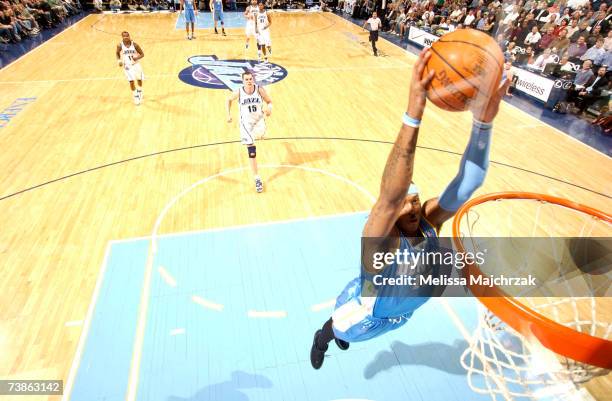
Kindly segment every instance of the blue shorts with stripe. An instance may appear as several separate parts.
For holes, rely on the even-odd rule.
[[[361,279],[358,277],[349,282],[337,299],[335,309],[332,315],[334,335],[340,339],[349,342],[357,342],[369,340],[401,327],[409,320],[415,310],[427,302],[428,297],[418,297],[410,298],[410,307],[406,309],[404,314],[390,318],[381,318],[373,316],[374,305],[376,300],[376,297],[361,297]]]
[[[184,16],[185,18],[185,22],[188,23],[195,23],[195,14],[193,9],[187,8],[186,7]]]
[[[215,10],[214,13],[214,20],[218,21],[223,22],[223,11],[219,10],[220,11]]]

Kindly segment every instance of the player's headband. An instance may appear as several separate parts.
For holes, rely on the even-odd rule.
[[[406,195],[418,195],[419,193],[418,187],[413,183],[411,183],[407,191]]]

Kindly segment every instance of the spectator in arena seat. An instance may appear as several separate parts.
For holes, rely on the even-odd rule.
[[[557,59],[553,53],[553,49],[547,47],[542,54],[538,56],[533,64],[528,64],[529,67],[543,71],[545,69],[546,65],[552,63],[556,63]]]
[[[527,36],[530,32],[526,22],[524,21],[520,23],[519,28],[515,31],[513,32],[513,36],[512,40],[522,45],[526,39]]]
[[[104,11],[104,7],[102,1],[102,0],[93,0],[93,6],[97,13]]]
[[[401,32],[403,38],[403,29],[402,25],[405,23],[406,19],[406,14],[404,10],[402,9],[395,19],[391,24],[391,28],[390,32],[391,32],[396,35],[400,35]]]
[[[51,15],[49,6],[41,0],[24,0],[26,5],[26,9],[32,14],[37,21],[39,25],[45,28],[49,28],[53,27],[53,19]]]
[[[593,47],[588,48],[584,54],[579,58],[582,60],[589,60],[593,61],[604,55],[606,51],[605,50],[603,46],[604,41],[602,40],[604,39],[598,39]]]
[[[555,18],[555,15],[551,15],[550,14],[549,19],[542,27],[542,30],[548,32],[549,28],[552,27],[554,33],[554,31],[557,26]]]
[[[599,39],[603,39],[603,35],[601,33],[601,26],[597,26],[591,30],[588,37],[587,38],[586,43],[587,41],[587,46],[592,47]]]
[[[110,0],[109,6],[112,12],[118,12],[121,8],[121,0]]]
[[[572,18],[571,13],[571,9],[566,7],[565,9],[564,7],[562,14],[559,19],[558,22],[560,25],[562,21],[565,21],[566,22],[566,26],[569,25],[570,22]]]
[[[549,12],[546,8],[546,3],[542,1],[541,1],[537,4],[536,8],[531,10],[531,11],[535,16],[535,20],[540,23],[544,23],[548,21],[548,16]]]
[[[520,14],[519,11],[519,7],[518,5],[514,5],[511,12],[507,14],[503,20],[502,24],[504,25],[508,25],[512,22],[517,20]]]
[[[472,25],[475,21],[476,17],[475,12],[472,8],[472,10],[469,10],[468,14],[465,18],[463,22],[463,25],[467,27],[472,27]]]
[[[592,24],[591,25],[591,31],[593,31],[596,27],[600,27],[600,32],[605,34],[608,30],[609,24],[607,20],[605,19],[606,17],[606,12],[604,11],[598,11],[594,16],[594,20]]]
[[[497,36],[496,41],[502,50],[504,52],[509,42],[508,41],[503,33],[499,33]]]
[[[607,34],[607,36],[604,40],[604,48],[606,51],[611,50],[612,50],[612,29],[610,29]]]
[[[527,65],[534,64],[535,60],[535,57],[532,46],[527,46],[524,52],[518,53],[515,54],[515,60],[516,64],[521,65]]]
[[[566,51],[569,46],[570,42],[568,38],[567,37],[567,30],[561,30],[559,33],[558,37],[550,43],[549,48],[554,48],[556,54],[561,55]]]
[[[4,15],[3,11],[0,11],[0,43],[5,44],[11,42],[17,42],[14,38],[14,31],[12,26],[4,23]]]
[[[504,54],[504,58],[506,61],[511,60],[509,61],[514,61],[515,58],[514,55],[516,51],[515,46],[515,42],[509,42],[503,54]]]
[[[537,26],[534,26],[531,30],[531,31],[526,37],[523,43],[526,45],[536,46],[540,40],[541,38],[541,34],[540,34]]]
[[[558,65],[557,71],[567,72],[572,72],[574,71],[573,64],[569,61],[569,57],[566,53],[561,59]]]
[[[582,68],[577,72],[573,82],[575,90],[582,90],[585,86],[594,75],[592,68],[592,61],[587,60],[582,63]]]
[[[597,74],[586,83],[584,89],[578,92],[578,100],[576,104],[580,111],[584,112],[587,108],[601,97],[602,91],[608,87],[608,80],[606,77],[607,70],[605,66],[598,68]]]
[[[0,11],[0,27],[4,30],[8,30],[9,36],[9,40],[14,43],[19,43],[22,39],[20,33],[20,29],[15,21],[10,16],[8,12],[12,10],[9,8],[4,11]]]
[[[549,27],[549,28],[546,32],[542,37],[538,44],[539,50],[543,50],[549,47],[552,42],[558,38],[553,34],[554,27]]]
[[[496,25],[495,15],[491,14],[489,15],[488,15],[482,31],[490,35],[493,35],[496,31],[497,23]]]
[[[607,51],[602,55],[594,60],[594,64],[598,66],[606,66],[608,71],[612,71],[612,51]]]
[[[585,13],[583,13],[581,19],[580,17],[580,22],[581,24],[585,22],[590,26],[590,25],[593,21],[594,13],[592,10],[590,10]]]
[[[578,42],[572,43],[568,46],[567,55],[571,58],[579,58],[585,54],[587,50],[587,46],[584,37],[579,37],[577,41]]]
[[[570,41],[575,41],[571,38],[573,38],[574,33],[580,29],[578,23],[578,19],[572,19],[570,22],[568,27],[566,28],[568,32],[568,36],[570,39]]]
[[[561,31],[562,30],[566,30],[567,33],[567,21],[564,20],[560,23],[562,24],[557,24],[557,25],[553,31],[553,35],[554,34],[558,36]],[[568,37],[569,39],[569,36]]]
[[[590,0],[568,0],[566,5],[570,8],[574,10],[576,10],[581,7],[588,5],[589,1]]]
[[[574,32],[570,38],[570,41],[575,42],[577,41],[578,37],[583,36],[586,38],[589,36],[589,27],[587,22],[583,22],[579,24],[579,29],[574,31]]]
[[[537,22],[534,18],[534,14],[532,13],[528,13],[525,18],[524,20],[527,24],[527,26],[530,32],[534,26],[537,26],[539,29],[539,26]]]
[[[51,10],[52,17],[56,20],[63,23],[67,15],[67,12],[65,8],[60,0],[45,0],[45,1],[49,6]]]
[[[18,21],[25,27],[28,32],[29,36],[37,36],[40,32],[40,28],[36,20],[32,14],[21,4],[14,6],[15,11],[15,15]]]

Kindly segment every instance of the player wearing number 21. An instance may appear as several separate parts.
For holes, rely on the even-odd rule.
[[[143,97],[143,91],[142,89],[144,77],[143,71],[139,61],[144,57],[144,53],[139,45],[132,41],[128,32],[124,31],[122,34],[122,42],[117,45],[116,54],[118,65],[124,69],[125,76],[129,82],[131,90],[132,90],[135,104],[137,105],[141,104]],[[136,87],[134,80],[137,84]]]

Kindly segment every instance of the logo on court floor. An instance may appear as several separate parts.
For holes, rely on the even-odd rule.
[[[241,74],[246,71],[250,71],[254,74],[256,82],[260,85],[267,85],[275,83],[285,78],[288,74],[287,70],[283,67],[277,64],[271,63],[260,63],[255,60],[244,60],[240,59],[226,60],[219,60],[215,55],[201,55],[189,57],[188,61],[193,65],[182,70],[179,74],[179,79],[187,84],[204,88],[215,89],[224,89],[235,90],[242,86],[242,79]]]

